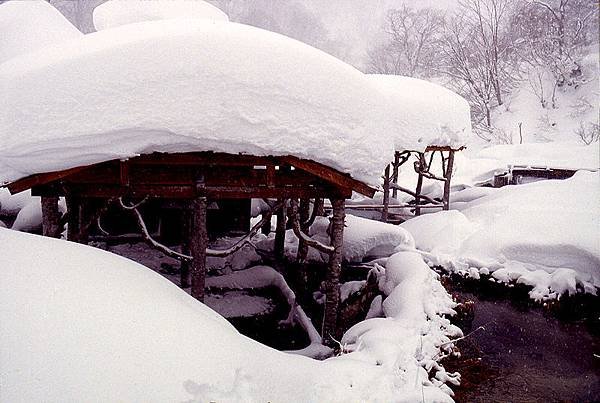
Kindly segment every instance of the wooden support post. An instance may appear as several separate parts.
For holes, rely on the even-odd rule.
[[[415,199],[415,216],[419,216],[421,213],[420,203],[421,201],[421,194],[423,182],[423,176],[422,172],[425,168],[426,160],[425,162],[425,157],[423,153],[419,153],[419,158],[418,162],[415,162],[415,166],[418,176],[416,188],[415,193],[416,194]]]
[[[388,216],[389,203],[390,177],[390,165],[388,164],[385,169],[384,175],[383,190],[383,208],[381,216],[381,221],[387,222]]]
[[[397,185],[398,183],[399,177],[400,157],[400,153],[396,150],[394,157],[393,168],[392,179],[393,183]],[[394,199],[397,198],[397,194],[398,190],[394,187],[392,191],[392,196]]]
[[[301,199],[299,207],[299,217],[300,227],[301,231],[308,235],[309,229],[308,221],[310,217],[310,199]],[[306,260],[308,252],[308,245],[300,238],[297,254],[297,262],[302,263]]]
[[[447,164],[445,170],[445,178],[446,180],[444,184],[443,205],[443,210],[449,210],[450,198],[450,194],[451,180],[453,168],[454,158],[454,151],[450,149],[449,154],[447,160]]]
[[[52,196],[41,196],[42,218],[42,227],[43,235],[49,237],[59,238],[62,229],[60,224],[61,216],[58,207],[59,198]]]
[[[80,219],[81,207],[81,200],[78,196],[70,195],[65,198],[66,200],[68,217],[67,240],[75,242],[80,242],[81,240]]]
[[[270,234],[271,230],[271,221],[270,219],[265,221],[261,228],[261,233],[267,236]],[[262,213],[261,216],[262,219],[264,219],[266,215],[265,213]]]
[[[190,241],[192,236],[191,229],[191,219],[192,221],[191,213],[187,208],[182,211],[182,229],[181,252],[182,254],[189,255],[190,253]],[[188,261],[181,261],[180,266],[180,288],[188,288],[190,285],[190,265]]]
[[[333,210],[330,239],[334,250],[329,257],[328,271],[326,276],[325,285],[326,302],[323,323],[323,332],[322,336],[326,345],[333,346],[337,343],[331,338],[339,339],[340,336],[337,322],[339,301],[340,297],[339,292],[339,282],[341,271],[341,266],[343,255],[343,237],[345,214],[345,203],[344,199],[332,199],[331,202]]]
[[[285,203],[277,212],[277,219],[275,239],[274,247],[275,257],[282,259],[284,256],[285,241],[286,225],[286,208]],[[282,203],[284,199],[278,199],[278,203]]]
[[[191,266],[191,296],[200,301],[204,301],[206,266],[206,250],[208,246],[208,238],[206,221],[207,209],[207,198],[204,196],[197,196],[191,203],[191,214],[192,218],[190,228],[189,241],[190,253],[192,257]]]

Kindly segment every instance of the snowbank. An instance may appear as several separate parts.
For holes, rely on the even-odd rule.
[[[218,399],[221,393],[232,392],[228,399],[267,400],[314,401],[331,387],[340,387],[352,391],[345,369],[325,375],[326,364],[278,352],[241,336],[224,319],[156,274],[128,260],[95,249],[61,241],[32,236],[8,230],[0,230],[0,243],[5,247],[0,257],[0,323],[0,355],[2,363],[3,399],[10,401],[72,400],[77,401],[180,401],[194,397],[199,400]],[[235,385],[241,373],[243,377],[242,385]],[[198,396],[197,389],[203,389],[204,393]]]
[[[387,257],[394,253],[397,247],[414,248],[414,241],[409,232],[398,226],[347,214],[345,221],[343,249],[343,259],[348,262],[360,262],[367,258],[374,258]],[[310,234],[312,238],[326,244],[330,242],[328,231],[330,220],[326,217],[317,217],[310,229]],[[286,230],[285,253],[290,259],[296,259],[298,247],[298,239],[292,230]],[[310,247],[306,260],[316,262],[328,262],[329,256]],[[259,240],[256,244],[259,248],[272,249],[274,244],[274,234],[270,234],[269,238]]]
[[[0,6],[0,53],[0,64],[14,57],[48,47],[71,40],[80,38],[84,35],[74,26],[56,9],[47,2],[42,0],[12,0]]]
[[[450,146],[454,148],[459,148],[466,144],[467,139],[471,134],[471,126],[470,107],[467,101],[457,94],[437,84],[415,78],[393,75],[377,75],[367,75],[389,98],[391,104],[390,115],[397,119],[397,123],[393,135],[396,150],[408,150],[423,151],[428,146]]]
[[[414,252],[399,252],[390,257],[387,261],[384,274],[380,278],[380,287],[387,296],[383,301],[383,310],[385,317],[368,319],[354,326],[346,332],[341,341],[348,353],[342,359],[366,361],[375,363],[385,368],[405,368],[402,375],[406,382],[424,386],[413,391],[414,395],[407,395],[404,399],[408,401],[423,401],[423,396],[438,401],[452,401],[449,396],[439,392],[453,393],[444,383],[449,382],[458,384],[461,377],[457,374],[448,374],[435,360],[451,348],[450,337],[462,336],[460,329],[452,325],[445,315],[453,315],[456,304],[438,281],[438,277],[423,261],[420,255]],[[428,373],[432,368],[435,376],[430,382]],[[435,393],[434,397],[429,393]]]
[[[98,31],[127,24],[146,21],[159,20],[182,18],[197,18],[218,21],[227,21],[229,20],[226,14],[216,7],[202,0],[166,0],[110,0],[94,8],[93,14],[93,21],[95,27]]]
[[[579,171],[572,179],[543,181],[522,185],[504,187],[479,197],[468,196],[460,205],[461,212],[456,211],[442,212],[417,217],[402,224],[414,237],[418,248],[431,253],[428,257],[432,264],[440,264],[452,271],[474,276],[474,270],[486,274],[491,273],[496,280],[504,282],[515,281],[534,286],[531,296],[536,299],[555,298],[566,292],[584,291],[595,293],[600,283],[600,177],[598,173]]]
[[[376,365],[366,347],[372,347],[373,338],[365,338],[365,347],[354,353],[322,362],[276,351],[242,336],[220,316],[159,275],[130,260],[93,248],[69,242],[0,229],[0,323],[0,375],[3,399],[11,402],[48,400],[53,401],[275,401],[306,402],[329,401],[409,401],[423,393],[427,401],[450,400],[439,388],[429,385],[415,357],[416,346],[423,340],[425,359],[430,359],[431,345],[445,339],[436,329],[443,320],[436,315],[432,328],[418,326],[404,334],[411,339],[397,338],[392,351],[403,355],[385,358],[385,365]],[[427,298],[436,295],[439,283],[432,283],[430,275],[419,275],[414,284]],[[444,298],[422,301],[430,315],[450,303],[446,293]],[[402,322],[389,319],[389,324],[400,330]],[[410,284],[412,273],[400,284]],[[417,374],[417,379],[402,374]],[[434,287],[431,295],[426,287]]]
[[[0,182],[10,181],[34,173],[58,170],[156,151],[165,152],[209,151],[263,155],[293,155],[318,161],[372,184],[378,184],[381,171],[394,151],[389,134],[395,122],[386,112],[386,100],[363,73],[329,55],[292,39],[253,27],[227,22],[205,23],[201,20],[179,19],[131,24],[86,35],[80,39],[14,59],[0,65],[0,85],[3,95],[0,99]]]

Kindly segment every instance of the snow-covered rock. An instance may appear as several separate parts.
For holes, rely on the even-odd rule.
[[[294,155],[324,163],[367,183],[377,184],[382,170],[393,153],[393,142],[389,136],[396,121],[387,113],[385,97],[364,74],[330,55],[287,37],[249,26],[226,22],[207,23],[198,19],[176,19],[130,24],[89,34],[80,39],[7,61],[0,66],[0,181],[5,182],[35,173],[53,171],[156,151],[163,152],[209,151],[263,155]]]
[[[0,5],[0,52],[0,64],[14,57],[41,49],[47,48],[60,43],[80,38],[84,35],[74,26],[55,8],[47,2],[42,0],[13,0]]]
[[[398,120],[393,135],[396,150],[408,150],[423,151],[428,146],[450,146],[454,148],[459,148],[465,145],[469,136],[471,136],[471,127],[470,106],[466,100],[452,91],[432,82],[414,78],[395,75],[385,75],[376,74],[367,76],[389,97],[391,108],[389,113]]]
[[[127,24],[146,21],[159,20],[182,18],[191,18],[204,19],[218,21],[228,21],[227,15],[216,7],[204,1],[200,0],[191,1],[187,0],[110,0],[94,8],[93,14],[93,21],[95,27],[98,31]]]

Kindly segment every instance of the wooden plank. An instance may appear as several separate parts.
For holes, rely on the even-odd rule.
[[[293,166],[311,173],[327,181],[332,183],[338,187],[344,189],[349,189],[372,198],[377,190],[360,181],[353,179],[350,175],[344,174],[332,168],[317,162],[303,159],[293,156],[286,156],[281,159],[283,159]]]
[[[31,188],[34,186],[44,184],[64,178],[70,175],[88,168],[88,166],[82,166],[54,172],[35,174],[15,181],[5,186],[10,192],[12,194],[18,193]]]

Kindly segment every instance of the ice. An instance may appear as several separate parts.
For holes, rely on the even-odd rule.
[[[159,20],[182,18],[194,18],[211,20],[216,21],[227,21],[229,20],[226,14],[212,5],[202,0],[154,0],[150,1],[146,0],[110,0],[94,8],[93,19],[95,27],[98,31],[127,24],[146,21]]]

